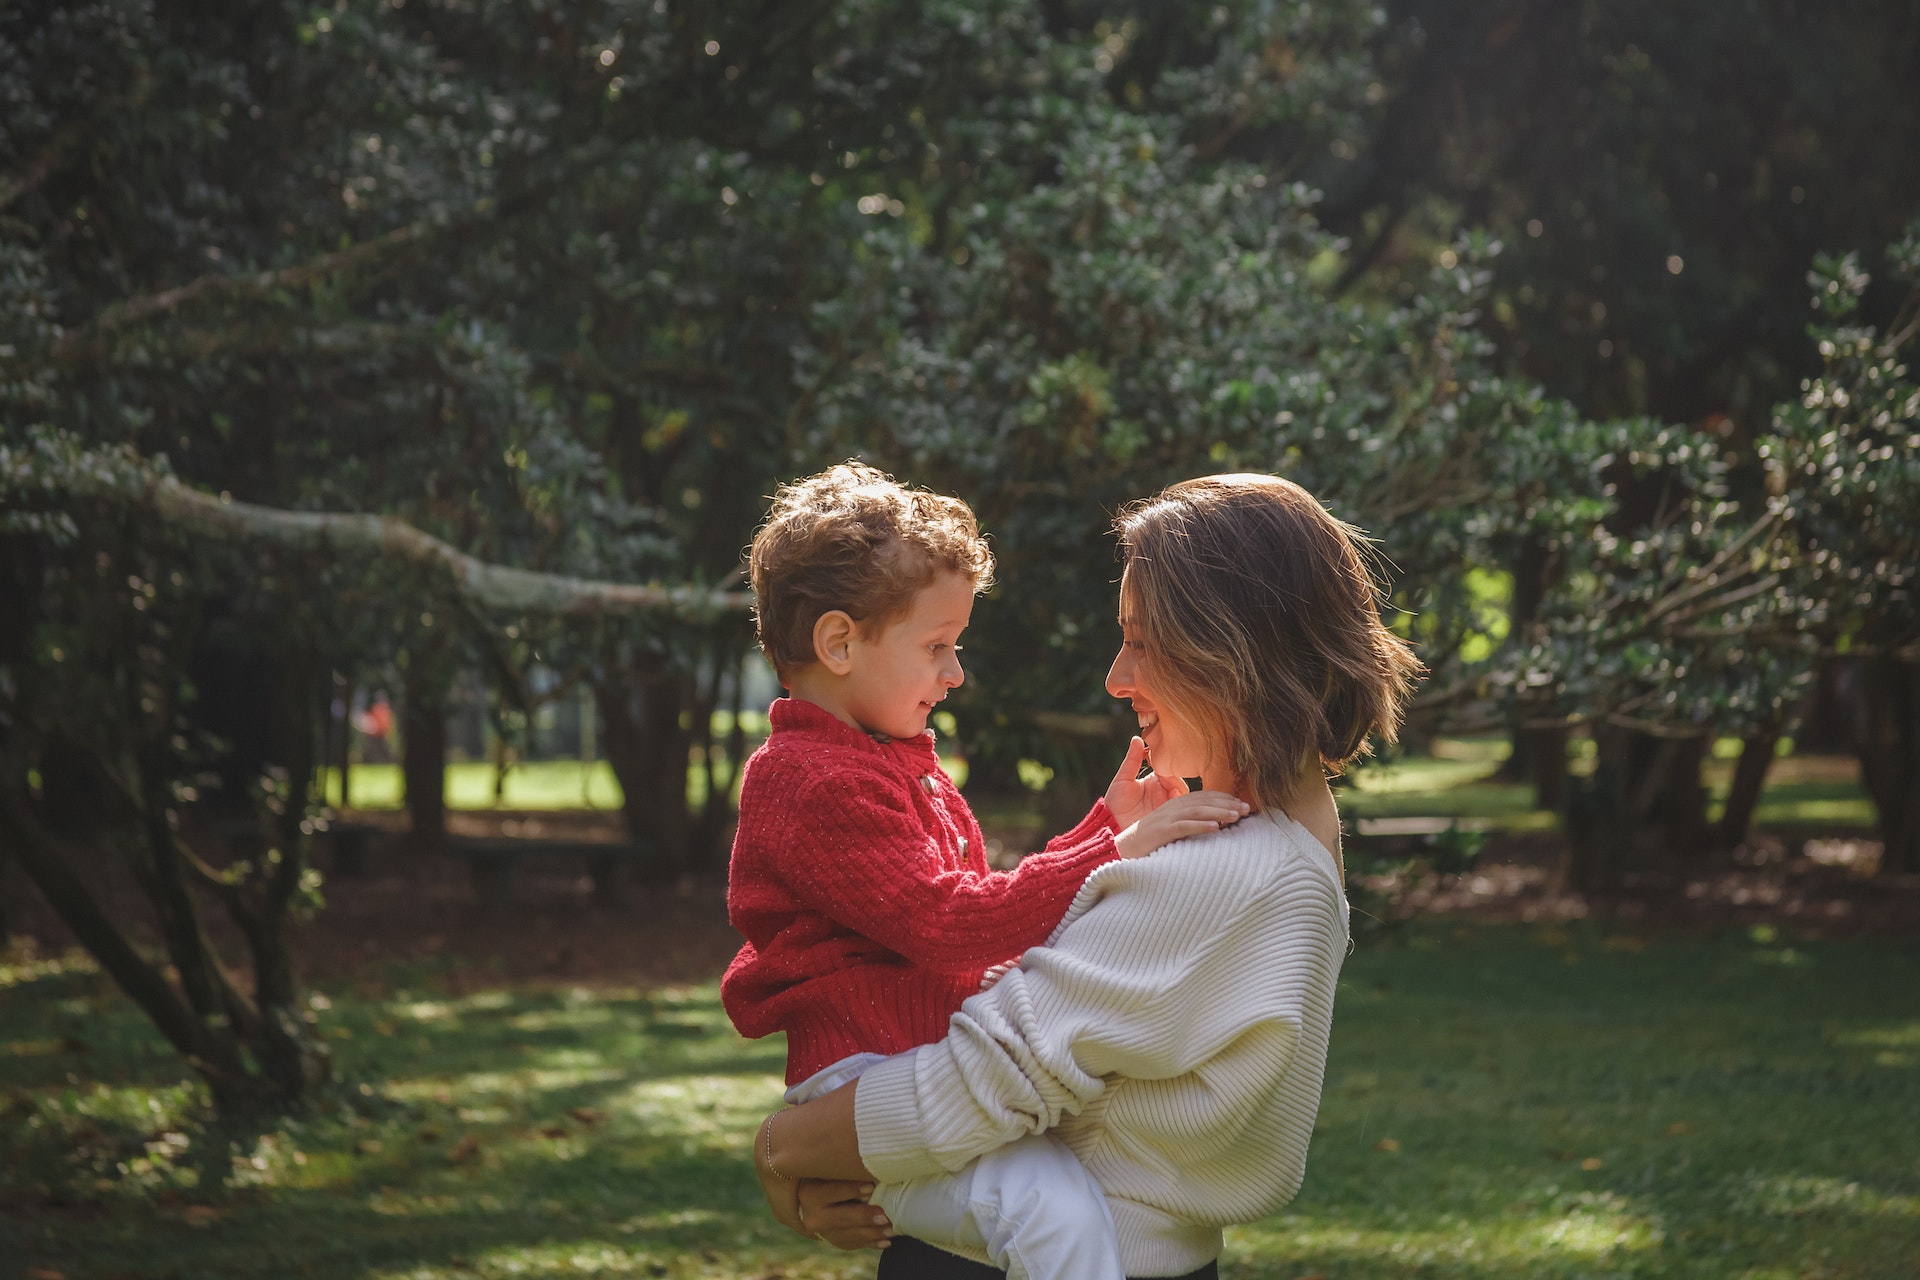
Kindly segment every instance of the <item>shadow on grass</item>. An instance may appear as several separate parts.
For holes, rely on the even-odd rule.
[[[1805,944],[1740,935],[1667,941],[1585,928],[1418,926],[1350,957],[1343,976],[1324,1100],[1304,1192],[1282,1215],[1228,1233],[1228,1277],[1667,1277],[1908,1277],[1920,1243],[1920,1013],[1920,953],[1889,939]],[[377,1000],[339,990],[320,1016],[350,1081],[374,1083],[281,1126],[235,1163],[234,1188],[204,1204],[153,1155],[71,1170],[73,1134],[107,1116],[148,1147],[191,1121],[192,1091],[167,1091],[140,1044],[139,1022],[86,975],[15,984],[0,1011],[0,1080],[10,1109],[1,1161],[0,1255],[72,1277],[419,1277],[607,1275],[729,1277],[871,1275],[871,1259],[820,1251],[782,1232],[764,1214],[748,1170],[748,1142],[780,1091],[781,1046],[740,1042],[727,1025],[712,987],[679,992],[449,991],[425,968]],[[16,1046],[42,1043],[78,1016],[95,1032],[74,1085]],[[129,1052],[140,1069],[108,1084]]]

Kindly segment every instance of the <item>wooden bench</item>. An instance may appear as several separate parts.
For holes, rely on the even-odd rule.
[[[469,859],[476,895],[483,906],[499,909],[511,901],[512,874],[517,861],[529,857],[567,856],[584,858],[593,884],[594,904],[609,907],[619,905],[636,868],[644,865],[654,854],[650,844],[533,837],[468,837],[449,835],[443,847],[446,852]]]

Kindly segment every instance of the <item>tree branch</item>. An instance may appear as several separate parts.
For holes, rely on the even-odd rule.
[[[0,176],[0,210],[6,209],[15,199],[41,186],[52,173],[65,152],[80,135],[82,131],[77,122],[71,122],[58,130],[34,158],[19,173]]]
[[[325,275],[358,266],[424,237],[435,225],[415,222],[374,238],[291,267],[245,275],[225,273],[207,274],[180,286],[112,304],[92,320],[63,334],[52,349],[55,363],[69,362],[82,350],[115,331],[201,298],[264,293],[280,288],[299,287]]]
[[[394,517],[365,513],[296,512],[228,500],[192,489],[169,476],[142,487],[104,483],[72,486],[88,497],[143,505],[165,520],[191,532],[218,539],[263,541],[298,551],[402,560],[448,572],[462,596],[477,606],[504,611],[567,616],[624,615],[655,610],[684,615],[743,612],[752,606],[751,593],[702,587],[627,584],[543,573],[485,562]]]

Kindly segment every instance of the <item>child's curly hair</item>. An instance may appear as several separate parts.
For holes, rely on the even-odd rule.
[[[770,662],[781,676],[816,661],[812,634],[820,616],[841,609],[864,628],[879,628],[907,613],[916,594],[944,570],[969,579],[977,593],[992,585],[993,558],[970,508],[958,499],[909,488],[865,463],[850,461],[782,487],[774,494],[769,516],[752,541],[748,557],[758,639]]]

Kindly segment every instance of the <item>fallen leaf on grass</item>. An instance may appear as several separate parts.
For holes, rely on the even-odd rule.
[[[187,1225],[195,1227],[206,1227],[219,1220],[223,1215],[221,1210],[205,1205],[190,1205],[183,1212],[182,1216]]]
[[[356,1144],[356,1150],[361,1154],[369,1155],[382,1153],[384,1144],[378,1139],[365,1139]]]
[[[1693,1126],[1687,1122],[1675,1122],[1667,1127],[1666,1132],[1668,1136],[1681,1136],[1691,1132]]]
[[[568,1115],[578,1122],[589,1127],[593,1127],[605,1120],[607,1116],[605,1112],[589,1107],[579,1107],[569,1110]]]
[[[29,1268],[25,1273],[27,1280],[66,1280],[64,1273],[58,1270],[47,1268]]]
[[[1580,1168],[1584,1171],[1596,1171],[1603,1167],[1604,1163],[1603,1159],[1596,1157],[1589,1157],[1584,1159],[1580,1163]]]
[[[1398,1152],[1402,1147],[1396,1139],[1382,1137],[1374,1145],[1374,1150],[1382,1152]]]
[[[478,1153],[480,1146],[480,1142],[477,1136],[470,1134],[465,1136],[453,1147],[448,1151],[447,1156],[449,1163],[461,1163],[470,1159]]]
[[[545,1126],[539,1130],[540,1136],[550,1139],[559,1139],[569,1136],[569,1132],[564,1126],[558,1125]]]

